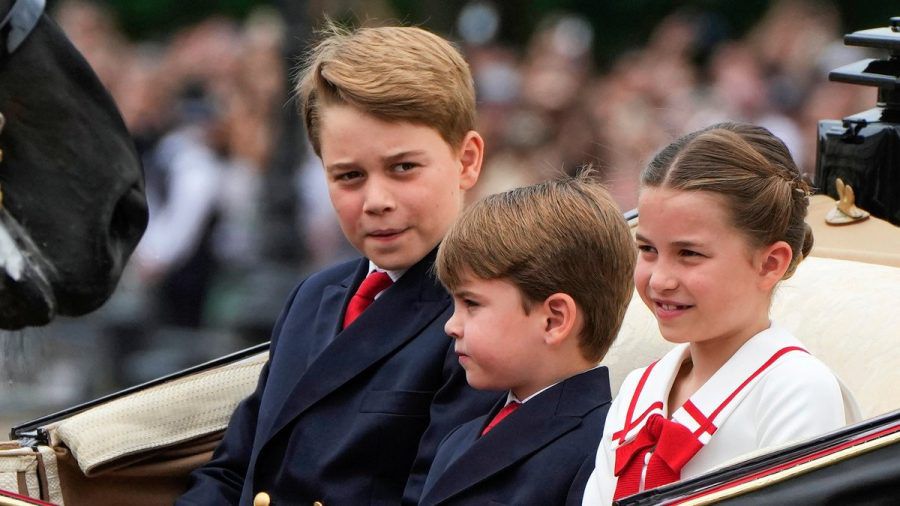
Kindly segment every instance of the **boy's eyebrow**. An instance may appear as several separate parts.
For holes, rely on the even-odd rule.
[[[425,156],[426,152],[423,150],[408,150],[381,157],[382,163],[388,164],[389,163],[395,163],[406,158],[416,156]],[[325,167],[326,171],[355,169],[359,166],[354,162],[337,162]]]
[[[394,162],[410,157],[415,156],[420,156],[425,154],[425,150],[407,150],[403,151],[382,157],[383,162],[387,163]]]
[[[352,162],[336,162],[325,167],[327,172],[331,172],[337,170],[343,170],[356,169],[357,165]]]

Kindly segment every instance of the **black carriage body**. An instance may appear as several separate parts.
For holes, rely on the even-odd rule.
[[[765,504],[795,504],[894,505],[900,501],[900,409],[843,429],[692,478],[630,496],[615,502],[615,506],[634,506],[688,504],[717,504],[737,506],[747,506]]]

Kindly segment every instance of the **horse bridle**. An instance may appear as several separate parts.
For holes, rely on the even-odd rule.
[[[0,34],[5,34],[6,50],[6,55],[12,54],[21,45],[25,39],[33,30],[39,21],[45,9],[45,0],[16,0],[13,4],[9,11],[0,23]]]
[[[0,23],[0,35],[5,41],[5,57],[15,52],[37,25],[45,9],[45,0],[15,0],[9,11]],[[0,111],[0,134],[5,126],[5,118]],[[0,207],[2,207],[2,191],[0,191]],[[0,149],[0,163],[3,158],[3,153]]]

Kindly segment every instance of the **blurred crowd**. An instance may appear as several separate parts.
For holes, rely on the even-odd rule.
[[[178,31],[162,41],[131,41],[124,36],[110,10],[83,0],[58,2],[53,16],[89,61],[118,104],[144,163],[151,222],[112,301],[84,323],[104,333],[97,346],[118,369],[102,388],[120,387],[265,339],[290,288],[304,273],[353,254],[333,218],[323,174],[301,131],[286,130],[284,118],[295,114],[289,88],[293,63],[285,48],[293,35],[275,8],[259,8],[242,21],[213,17]],[[578,15],[559,13],[543,19],[525,47],[512,47],[496,39],[503,21],[492,1],[472,0],[460,12],[451,39],[457,41],[471,63],[478,93],[480,131],[486,139],[486,160],[481,180],[470,198],[528,184],[589,164],[596,168],[624,211],[636,206],[638,173],[655,151],[683,133],[725,119],[759,123],[784,139],[807,176],[814,173],[817,119],[840,118],[875,106],[875,91],[862,87],[827,82],[827,71],[867,56],[842,44],[843,27],[837,9],[821,1],[791,0],[776,2],[747,34],[735,34],[714,11],[679,10],[660,20],[644,45],[600,59],[593,52],[595,27]],[[177,352],[159,354],[168,341]],[[597,68],[600,60],[613,61],[605,68]]]
[[[473,35],[465,47],[473,67],[480,98],[480,129],[487,139],[487,161],[480,194],[541,180],[558,170],[572,170],[588,162],[600,170],[623,211],[636,206],[638,173],[655,152],[681,134],[724,120],[746,121],[763,125],[785,141],[804,173],[812,178],[815,167],[816,124],[819,119],[838,119],[875,106],[875,89],[828,82],[827,73],[834,68],[866,57],[863,51],[842,45],[842,24],[835,7],[819,1],[789,0],[776,2],[746,35],[735,38],[721,16],[712,11],[679,10],[660,20],[644,45],[614,56],[609,69],[596,69],[592,49],[593,28],[581,17],[561,14],[544,20],[526,47],[519,50],[492,43],[477,26],[465,27],[465,21],[482,26],[495,12],[489,2],[471,2],[460,18],[460,33]]]

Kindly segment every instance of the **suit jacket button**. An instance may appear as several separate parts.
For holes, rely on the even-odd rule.
[[[254,498],[253,502],[253,506],[270,506],[270,495],[264,492],[259,492]]]

